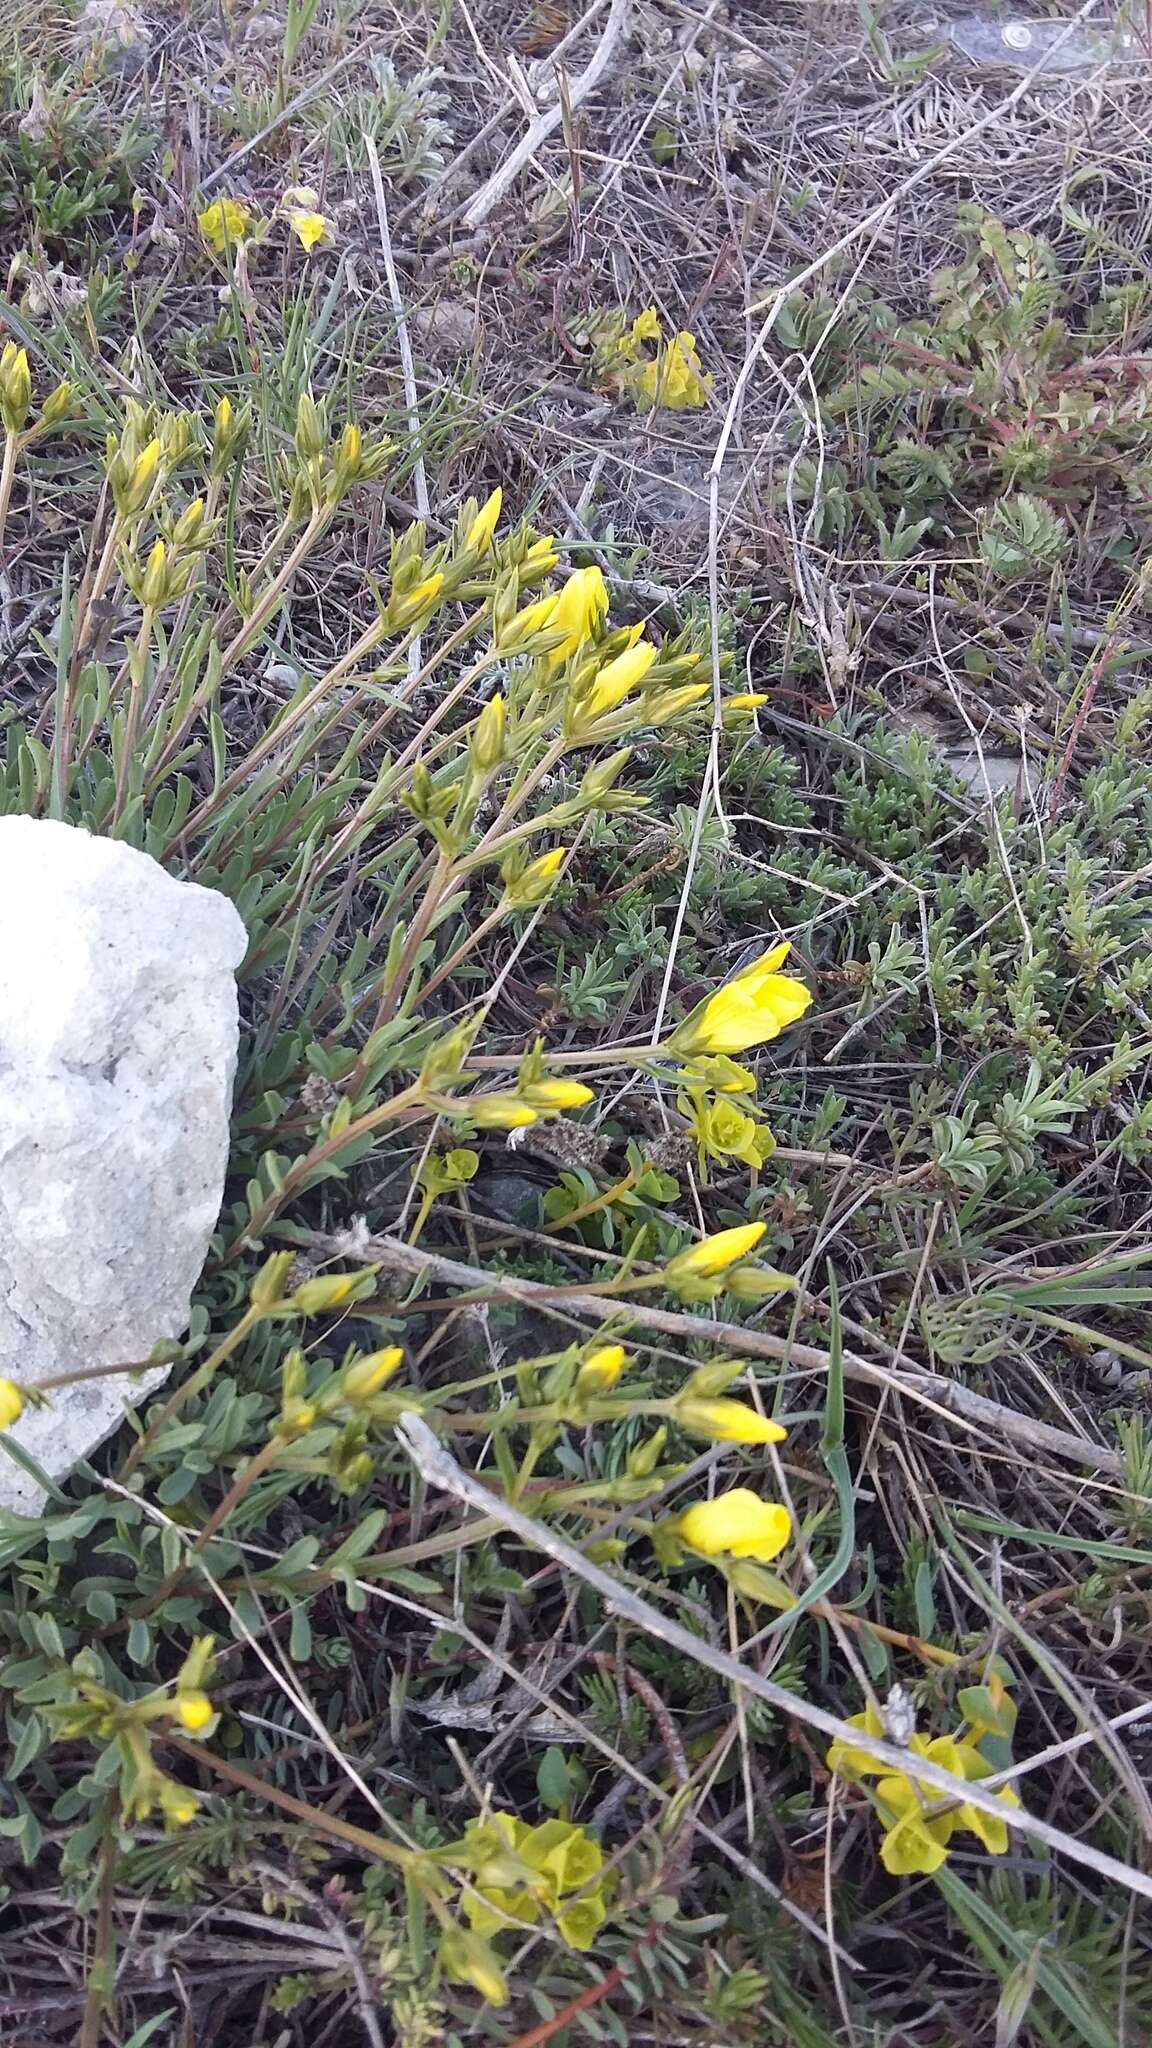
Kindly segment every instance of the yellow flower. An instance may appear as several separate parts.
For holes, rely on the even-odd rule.
[[[0,1378],[0,1430],[6,1430],[17,1420],[23,1411],[25,1403],[22,1391],[13,1381],[7,1378]]]
[[[785,1548],[792,1535],[792,1518],[784,1505],[762,1499],[748,1488],[737,1488],[689,1507],[676,1519],[676,1530],[683,1544],[706,1557],[729,1556],[769,1562]]]
[[[648,341],[659,342],[661,338],[661,326],[658,314],[654,307],[647,307],[634,320],[626,347],[633,353],[637,352],[641,344]]]
[[[252,210],[240,200],[224,198],[214,202],[197,215],[197,223],[205,241],[214,252],[222,254],[228,246],[237,244],[247,232],[253,218]]]
[[[682,330],[664,345],[653,360],[645,364],[634,381],[637,394],[650,408],[687,409],[706,405],[713,379],[704,372],[693,333]]]
[[[206,1727],[213,1717],[214,1710],[208,1694],[200,1689],[190,1689],[178,1694],[176,1702],[176,1715],[182,1726],[189,1732],[196,1733]]]
[[[767,1226],[764,1222],[755,1222],[714,1233],[675,1255],[665,1268],[665,1278],[674,1284],[683,1279],[689,1280],[715,1277],[724,1273],[729,1267],[747,1256],[759,1243],[765,1234]]]
[[[550,608],[546,623],[552,628],[563,632],[566,637],[545,657],[550,667],[558,668],[590,637],[609,611],[609,596],[604,577],[598,565],[573,572],[553,599],[544,601]]]
[[[674,1410],[676,1418],[684,1428],[711,1441],[757,1444],[785,1441],[787,1433],[781,1426],[767,1419],[750,1406],[730,1398],[698,1399],[688,1396],[677,1401]]]
[[[290,226],[306,253],[311,253],[318,245],[331,243],[326,217],[318,211],[292,208],[284,211]]]
[[[574,1394],[582,1397],[595,1396],[612,1390],[626,1368],[628,1355],[622,1345],[612,1344],[597,1347],[585,1357],[579,1367],[574,1384]]]
[[[788,1026],[804,1014],[812,1001],[811,993],[799,979],[776,972],[792,948],[786,941],[766,953],[706,999],[678,1025],[667,1041],[668,1049],[686,1057],[699,1053],[734,1054],[776,1037]]]
[[[723,698],[721,707],[724,714],[733,713],[751,713],[769,700],[769,692],[741,692]]]
[[[469,526],[465,538],[465,544],[468,548],[483,551],[487,550],[494,536],[502,508],[502,488],[497,486],[488,497]]]
[[[891,1767],[872,1758],[868,1752],[857,1748],[837,1737],[827,1751],[826,1760],[828,1769],[854,1781],[868,1775],[884,1775]],[[850,1717],[846,1725],[859,1729],[878,1740],[888,1740],[887,1730],[881,1715],[869,1701],[864,1711]]]
[[[606,664],[597,672],[588,695],[577,707],[581,721],[597,718],[613,710],[647,674],[657,658],[657,649],[651,643],[640,641]]]
[[[579,1825],[556,1819],[531,1827],[510,1814],[493,1813],[487,1821],[471,1821],[465,1830],[465,1840],[485,1857],[477,1863],[473,1887],[463,1900],[470,1927],[481,1934],[495,1933],[512,1922],[537,1925],[544,1913],[553,1913],[562,1936],[571,1948],[588,1949],[606,1916],[603,1877],[603,1852],[600,1844]],[[488,1861],[495,1877],[502,1875],[503,1851],[510,1851],[525,1873],[521,1886],[485,1881],[484,1860]],[[566,1904],[566,1895],[582,1893],[580,1897]]]
[[[955,1816],[949,1813],[926,1818],[921,1801],[912,1782],[901,1774],[880,1779],[876,1789],[878,1811],[886,1826],[880,1849],[881,1862],[891,1875],[930,1874],[941,1867],[947,1857],[949,1841],[955,1828]]]
[[[677,1095],[677,1107],[686,1119],[696,1139],[702,1168],[708,1156],[719,1160],[735,1158],[756,1171],[775,1149],[775,1141],[767,1125],[722,1096],[711,1098],[699,1091]]]
[[[977,1749],[975,1735],[928,1738],[913,1732],[908,1746],[909,1770],[896,1773],[850,1743],[835,1740],[825,1756],[829,1768],[854,1781],[876,1776],[876,1807],[887,1829],[881,1845],[881,1860],[892,1875],[931,1873],[943,1864],[953,1832],[964,1831],[975,1833],[991,1854],[1005,1854],[1009,1845],[1009,1822],[961,1801],[940,1811],[943,1795],[915,1776],[914,1759],[924,1758],[963,1781],[976,1782],[993,1775],[994,1767]],[[881,1716],[870,1702],[864,1713],[851,1717],[850,1724],[879,1739],[891,1739]],[[1018,1808],[1021,1801],[1010,1786],[995,1794],[1006,1809]]]

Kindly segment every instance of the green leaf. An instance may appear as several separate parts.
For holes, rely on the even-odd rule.
[[[536,1779],[537,1790],[542,1803],[552,1811],[559,1812],[570,1802],[572,1791],[567,1761],[563,1752],[557,1745],[550,1745],[545,1751],[537,1768]]]

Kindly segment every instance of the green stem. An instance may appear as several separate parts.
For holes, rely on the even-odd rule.
[[[120,1482],[124,1483],[138,1465],[165,1425],[190,1399],[207,1385],[219,1367],[236,1349],[263,1317],[264,1310],[249,1305],[239,1321],[211,1354],[192,1375],[175,1390],[132,1448],[119,1474]]]
[[[19,450],[19,437],[9,432],[6,436],[2,464],[0,468],[0,559],[2,555],[3,542]]]

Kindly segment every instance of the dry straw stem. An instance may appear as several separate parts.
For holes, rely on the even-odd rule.
[[[847,1379],[904,1396],[974,1432],[1009,1438],[1035,1455],[1054,1456],[1122,1478],[1124,1462],[1118,1452],[1022,1414],[941,1375],[893,1370],[845,1351],[842,1366]],[[550,1287],[546,1284],[487,1271],[406,1243],[392,1236],[369,1238],[355,1231],[337,1239],[314,1234],[305,1239],[309,1246],[333,1256],[378,1263],[385,1269],[434,1278],[445,1285],[502,1295],[536,1309],[558,1308],[603,1322],[621,1315],[621,1300]],[[701,1339],[725,1350],[826,1373],[831,1359],[826,1351],[765,1332],[695,1314],[662,1310],[629,1299],[624,1310],[634,1323],[679,1338]]]
[[[520,173],[563,119],[563,105],[558,97],[556,104],[539,114],[510,154],[474,196],[463,217],[463,224],[468,231],[478,228],[495,209]],[[631,0],[612,0],[611,9],[600,40],[584,72],[568,86],[568,108],[574,112],[589,96],[599,82],[630,22]]]
[[[898,1773],[907,1773],[908,1752],[897,1745],[874,1737],[748,1668],[735,1656],[712,1647],[599,1568],[547,1527],[498,1498],[446,1453],[423,1418],[409,1410],[400,1417],[396,1434],[425,1483],[449,1494],[477,1512],[495,1517],[511,1532],[593,1587],[617,1614],[781,1713],[834,1739],[847,1742]],[[1021,1808],[1009,1810],[985,1785],[960,1779],[928,1760],[917,1758],[915,1777],[945,1800],[976,1807],[1133,1892],[1152,1900],[1152,1877],[1054,1827]]]

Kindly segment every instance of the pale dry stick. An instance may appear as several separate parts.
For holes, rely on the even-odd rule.
[[[838,1773],[833,1771],[829,1785],[824,1843],[823,1889],[825,1918],[831,1935],[835,1925],[833,1881],[833,1849],[836,1807],[840,1781]],[[856,2048],[857,2038],[839,1966],[836,1944],[833,1940],[830,1944],[829,1958],[834,1990],[844,2024],[845,2036],[850,2048]]]
[[[694,24],[686,40],[680,48],[667,78],[642,120],[637,123],[635,133],[584,216],[585,227],[590,226],[644,142],[652,133],[651,124],[676,84],[704,29],[711,26],[720,5],[720,0],[709,0],[706,14],[692,18]]]
[[[717,1650],[597,1566],[549,1528],[494,1495],[444,1450],[422,1416],[406,1410],[396,1424],[396,1436],[424,1481],[485,1516],[493,1516],[522,1541],[538,1549],[593,1588],[617,1615],[730,1683],[742,1687],[786,1718],[803,1723],[838,1742],[846,1742],[896,1773],[907,1775],[908,1751],[897,1744],[876,1737],[759,1674],[728,1653]],[[916,1780],[950,1805],[975,1807],[1124,1888],[1152,1900],[1152,1876],[1101,1851],[1021,1808],[1008,1809],[980,1783],[963,1780],[925,1758],[916,1758]]]
[[[561,123],[564,111],[558,99],[556,104],[540,113],[508,156],[472,199],[463,216],[463,226],[470,231],[481,226],[498,205],[522,171]],[[611,0],[610,12],[599,43],[583,73],[570,84],[567,104],[573,112],[581,106],[598,84],[630,22],[632,0]]]
[[[625,1314],[635,1323],[680,1338],[701,1339],[747,1357],[759,1357],[801,1369],[827,1372],[830,1361],[827,1352],[761,1331],[682,1311],[673,1314],[628,1298],[556,1291],[541,1283],[487,1271],[406,1243],[390,1235],[375,1237],[354,1227],[338,1236],[309,1233],[304,1242],[337,1258],[352,1258],[416,1277],[429,1276],[447,1285],[488,1294],[495,1292],[530,1307],[588,1316],[602,1323]],[[1051,1425],[1029,1418],[960,1384],[934,1374],[894,1372],[846,1351],[842,1360],[846,1379],[898,1393],[972,1433],[1009,1438],[1035,1453],[1056,1457],[1123,1477],[1123,1460],[1115,1450],[1089,1443]]]
[[[402,227],[421,213],[426,213],[440,193],[457,178],[460,172],[475,153],[514,111],[520,102],[517,94],[508,97],[469,140],[429,186],[406,206],[397,217],[397,226]],[[549,53],[548,64],[555,65],[608,4],[608,0],[593,0],[591,4],[567,31],[561,40]],[[458,205],[440,216],[442,220],[450,219],[458,209]]]
[[[389,293],[396,322],[397,346],[400,361],[410,444],[413,456],[413,487],[419,516],[426,526],[430,518],[430,500],[422,446],[417,385],[406,310],[395,263],[382,172],[375,140],[364,130],[362,136],[369,163],[375,199],[378,227]],[[414,676],[421,668],[421,643],[418,635],[411,644],[408,654],[409,676]]]
[[[1096,1729],[1084,1729],[1076,1735],[1036,1753],[997,1773],[985,1781],[990,1786],[997,1787],[1013,1783],[1037,1770],[1059,1761],[1076,1751],[1100,1739]],[[1103,1728],[1111,1735],[1119,1730],[1152,1718],[1152,1702],[1144,1702],[1104,1721]]]

